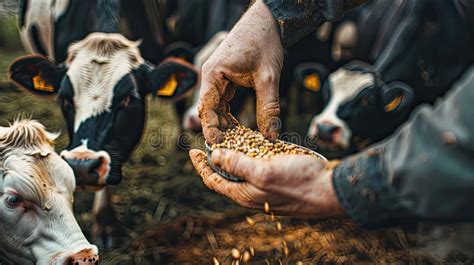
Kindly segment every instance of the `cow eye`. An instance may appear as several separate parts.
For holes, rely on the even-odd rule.
[[[22,201],[22,198],[18,195],[17,195],[12,194],[7,197],[6,202],[9,207],[15,207],[19,205]]]
[[[364,97],[361,102],[363,107],[364,105],[365,107],[369,105],[369,101],[368,97]]]
[[[64,109],[70,109],[70,108],[74,109],[74,105],[73,102],[67,99],[63,99],[62,101],[62,105]]]
[[[127,96],[127,97],[123,99],[120,105],[120,107],[124,108],[128,107],[129,104],[131,99],[131,96]]]
[[[366,96],[364,96],[361,100],[361,105],[365,107],[370,106],[368,105],[372,105],[374,104],[374,100],[372,96],[368,95]]]

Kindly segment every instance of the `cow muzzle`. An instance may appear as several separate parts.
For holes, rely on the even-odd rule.
[[[65,262],[62,264],[67,265],[86,265],[99,264],[99,256],[96,251],[95,251],[91,249],[85,249],[81,251],[66,258]]]
[[[110,172],[111,163],[111,159],[107,152],[103,151],[98,151],[98,152],[86,149],[77,148],[68,152],[67,150],[61,152],[61,156],[71,167],[73,169],[76,180],[76,185],[78,190],[98,190],[104,187],[107,183],[107,178]]]
[[[191,107],[185,114],[183,119],[183,123],[182,125],[183,129],[198,133],[202,131],[202,125],[199,116],[197,107]]]
[[[99,258],[98,251],[96,246],[90,246],[92,247],[83,248],[79,252],[67,251],[61,252],[54,256],[50,262],[46,262],[45,264],[58,265],[80,265],[78,264],[84,265],[99,264]]]
[[[314,119],[311,124],[308,135],[313,138],[317,138],[318,144],[322,148],[327,149],[331,149],[344,150],[349,148],[350,144],[350,140],[351,136],[349,131],[343,126],[333,122],[327,120],[319,121],[316,119]]]

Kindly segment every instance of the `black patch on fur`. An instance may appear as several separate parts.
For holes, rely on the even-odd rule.
[[[30,34],[33,41],[34,45],[35,48],[38,53],[46,56],[47,54],[47,53],[40,39],[40,37],[41,33],[40,33],[38,28],[36,25],[32,25],[30,29]]]
[[[25,25],[25,21],[26,11],[28,10],[29,0],[20,0],[18,6],[19,4],[18,11],[18,23],[20,28],[24,27]]]

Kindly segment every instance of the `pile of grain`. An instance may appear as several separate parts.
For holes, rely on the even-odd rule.
[[[273,142],[265,138],[261,133],[242,126],[238,126],[231,129],[227,129],[225,132],[225,137],[223,142],[218,144],[213,144],[211,147],[211,151],[219,148],[223,148],[235,150],[242,152],[249,156],[257,158],[269,158],[279,154],[297,154],[308,155],[318,157],[315,153],[307,149],[299,147],[299,146],[278,140]]]

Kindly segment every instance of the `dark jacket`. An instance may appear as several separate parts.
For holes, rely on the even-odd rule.
[[[474,108],[471,104],[474,100],[474,67],[472,67],[444,99],[433,107],[428,105],[421,106],[412,114],[411,119],[394,134],[383,142],[363,152],[344,160],[334,171],[333,184],[340,202],[349,216],[359,223],[365,225],[378,225],[391,224],[395,221],[408,219],[417,220],[434,220],[441,221],[474,220],[474,154]],[[287,47],[313,31],[323,22],[338,20],[343,16],[344,11],[360,3],[362,1],[340,0],[264,0],[277,20],[280,27],[282,43]],[[474,1],[454,0],[470,20],[474,15]]]
[[[353,219],[362,224],[382,224],[404,219],[448,221],[465,220],[474,220],[474,108],[472,104],[474,97],[474,67],[471,67],[445,98],[433,107],[429,105],[419,107],[412,115],[409,121],[394,134],[383,142],[363,152],[345,160],[335,169],[333,181],[337,195],[344,209]]]
[[[340,20],[343,16],[344,12],[356,7],[368,1],[369,0],[263,0],[264,2],[270,9],[279,24],[282,42],[284,47],[290,46],[305,36],[316,30],[321,24],[327,21],[335,21]]]

